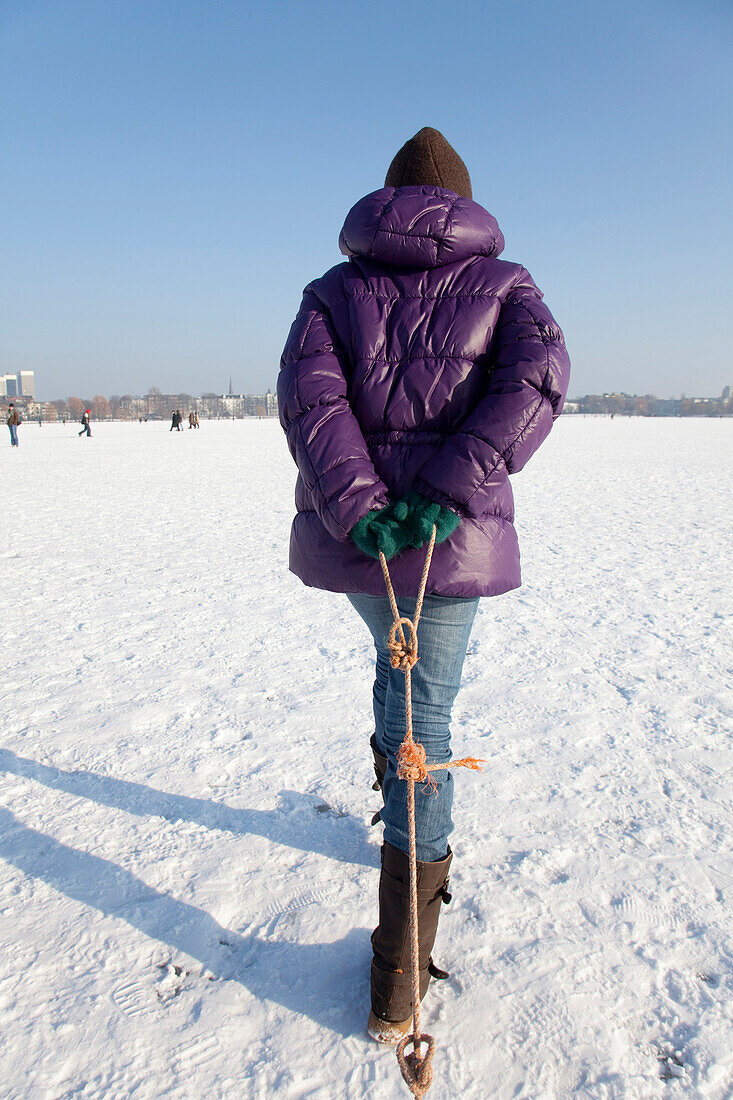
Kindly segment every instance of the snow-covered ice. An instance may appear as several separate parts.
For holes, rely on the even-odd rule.
[[[367,822],[376,805],[368,750],[372,659],[368,635],[344,598],[306,589],[286,569],[295,472],[277,422],[203,422],[200,432],[169,433],[167,423],[100,424],[91,440],[77,438],[74,425],[22,425],[19,450],[0,449],[4,492],[2,737],[0,748],[0,1096],[9,1098],[130,1097],[381,1100],[406,1096],[393,1052],[370,1045],[364,1033],[380,836]],[[481,604],[455,711],[454,751],[488,758],[486,774],[456,774],[453,903],[444,909],[436,954],[453,979],[433,986],[424,1008],[424,1024],[437,1039],[435,1100],[538,1100],[733,1096],[733,766],[730,608],[733,421],[564,418],[515,483],[524,588]]]

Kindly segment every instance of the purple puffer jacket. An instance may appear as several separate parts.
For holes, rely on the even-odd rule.
[[[435,186],[380,189],[359,201],[348,214],[340,239],[341,252],[350,258],[308,286],[286,343],[278,383],[280,418],[299,471],[289,567],[307,585],[332,591],[383,595],[385,590],[379,562],[361,553],[348,533],[364,515],[413,490],[458,512],[462,520],[450,539],[436,546],[427,589],[437,595],[469,597],[500,594],[521,585],[520,566],[509,474],[520,470],[546,437],[562,407],[568,383],[569,361],[561,332],[525,268],[498,259],[505,242],[495,219],[477,203]],[[416,595],[425,555],[425,549],[408,550],[389,563],[397,595]]]

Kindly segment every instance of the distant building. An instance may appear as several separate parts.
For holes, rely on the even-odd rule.
[[[4,374],[0,375],[0,397],[6,397],[10,398],[21,397],[27,397],[32,400],[35,398],[34,375],[34,371],[22,371],[16,374]]]
[[[34,371],[21,371],[17,376],[19,387],[19,395],[30,398],[31,400],[35,399]]]
[[[204,393],[197,397],[189,394],[148,394],[144,396],[123,395],[109,398],[112,418],[131,419],[169,419],[173,410],[179,408],[185,413],[195,411],[203,418],[241,419],[247,417],[276,417],[278,413],[277,398],[269,389],[265,394]]]
[[[238,394],[230,393],[221,395],[217,398],[223,415],[235,418],[252,417],[270,417],[277,416],[278,412],[277,397],[269,390],[264,394]]]

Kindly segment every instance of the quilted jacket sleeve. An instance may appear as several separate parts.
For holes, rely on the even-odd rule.
[[[277,387],[280,421],[286,433],[289,447],[317,513],[329,534],[340,541],[346,541],[352,528],[367,512],[388,504],[388,491],[375,470],[360,426],[349,404],[343,363],[344,357],[328,313],[310,286],[305,292],[300,310],[293,324],[283,353]]]
[[[424,464],[414,488],[420,493],[473,518],[491,510],[494,495],[505,474],[519,471],[544,440],[562,409],[568,385],[570,364],[562,333],[542,299],[542,295],[525,269],[521,269],[519,277],[503,303],[490,349],[490,380],[487,394],[441,449]]]

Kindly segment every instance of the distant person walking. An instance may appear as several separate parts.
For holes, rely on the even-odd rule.
[[[188,418],[189,422],[189,430],[194,429],[195,427],[195,419],[193,411],[191,411]]]
[[[8,415],[6,421],[9,428],[12,447],[19,447],[17,429],[21,422],[17,410],[11,401],[8,410]]]
[[[170,431],[176,430],[181,432],[182,415],[180,410],[175,410],[172,415],[171,426]]]
[[[199,415],[197,411],[194,414],[194,425],[195,429],[199,429],[200,425],[199,420]]]
[[[82,417],[80,422],[82,426],[81,431],[77,434],[80,436],[86,434],[87,437],[91,437],[90,419],[91,415],[90,409],[86,409]]]

